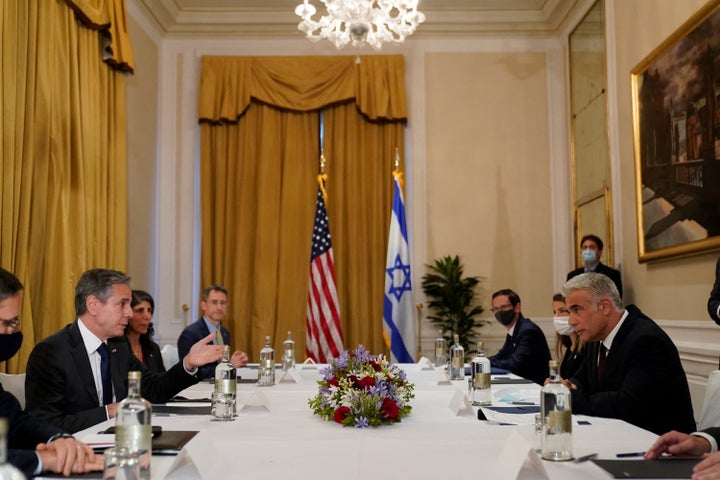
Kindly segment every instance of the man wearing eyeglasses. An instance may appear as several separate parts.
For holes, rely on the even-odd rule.
[[[491,310],[498,322],[506,328],[508,333],[504,345],[497,354],[489,358],[492,367],[508,370],[517,375],[542,385],[549,374],[548,364],[551,357],[546,339],[541,329],[529,319],[522,316],[520,296],[511,289],[504,289],[496,292],[492,295],[492,306]]]
[[[8,461],[28,477],[45,472],[53,472],[67,475],[102,469],[102,457],[96,457],[88,446],[76,440],[57,427],[23,412],[17,399],[0,385],[0,416],[8,419]],[[21,300],[23,286],[13,274],[0,267],[0,361],[9,360],[19,349],[22,342],[22,333],[18,331]]]

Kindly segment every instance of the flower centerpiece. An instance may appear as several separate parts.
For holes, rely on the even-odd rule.
[[[309,405],[315,414],[320,416],[326,421],[331,419],[345,426],[360,428],[398,422],[412,411],[409,401],[414,395],[414,384],[408,382],[405,372],[396,365],[389,362],[384,355],[371,355],[361,344],[356,350],[342,352],[340,356],[332,360],[329,366],[320,370],[324,378],[318,381],[319,391],[317,395],[309,399]]]

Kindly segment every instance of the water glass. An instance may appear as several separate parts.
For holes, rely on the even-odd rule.
[[[105,450],[104,455],[104,463],[103,480],[139,480],[140,476],[139,461],[137,453],[123,447],[113,447]]]
[[[220,421],[232,421],[234,416],[235,395],[221,392],[212,392],[212,408],[211,413],[213,420]]]

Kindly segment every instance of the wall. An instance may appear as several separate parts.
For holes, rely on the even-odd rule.
[[[157,174],[158,69],[160,52],[158,42],[143,29],[133,17],[129,15],[128,23],[135,59],[135,73],[126,77],[127,116],[128,184],[127,272],[133,279],[133,288],[149,290],[154,296],[153,288],[157,272],[153,267],[157,253],[155,245],[156,233],[155,229],[157,212],[156,198]]]
[[[608,51],[612,67],[609,76],[609,89],[616,93],[610,104],[611,124],[611,151],[613,167],[619,175],[620,188],[615,190],[615,215],[620,217],[622,228],[616,230],[616,240],[622,243],[622,263],[625,300],[629,303],[636,303],[642,310],[661,324],[678,345],[693,393],[697,418],[699,414],[707,373],[717,367],[720,339],[720,329],[709,318],[706,311],[706,303],[713,281],[715,253],[641,264],[638,260],[633,145],[631,83],[630,71],[706,3],[704,0],[637,0],[630,2],[623,0],[609,1],[608,18],[610,29]]]

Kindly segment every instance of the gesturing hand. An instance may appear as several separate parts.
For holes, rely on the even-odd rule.
[[[183,360],[185,368],[188,370],[192,370],[200,366],[210,363],[219,361],[222,357],[222,347],[211,343],[215,338],[217,332],[213,332],[193,345]]]

